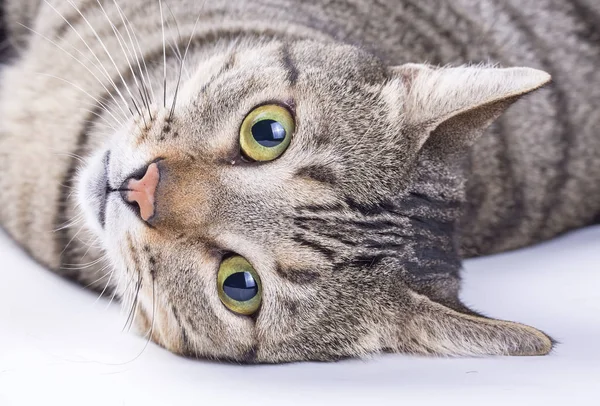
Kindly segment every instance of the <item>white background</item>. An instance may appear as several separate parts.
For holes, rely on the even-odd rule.
[[[389,355],[330,364],[308,363],[267,366],[239,366],[184,359],[146,342],[132,333],[122,332],[124,320],[116,304],[108,306],[108,302],[50,273],[34,263],[0,231],[0,406],[23,405],[221,405],[353,404],[468,405],[600,405],[600,231],[599,227],[580,231],[530,249],[466,262],[463,299],[475,308],[492,316],[528,323],[545,331],[561,342],[552,355],[545,357],[466,359],[437,359]]]

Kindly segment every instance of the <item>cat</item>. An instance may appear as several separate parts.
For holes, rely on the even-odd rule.
[[[129,326],[176,354],[246,363],[329,361],[386,352],[454,356],[547,355],[555,344],[548,334],[526,325],[489,318],[467,307],[459,298],[461,259],[524,247],[596,222],[600,213],[600,28],[600,3],[590,0],[336,0],[164,0],[3,0],[4,28],[10,48],[0,74],[0,225],[39,263],[100,293],[120,298]]]

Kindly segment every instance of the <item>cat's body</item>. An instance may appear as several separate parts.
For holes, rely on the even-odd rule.
[[[166,36],[184,51],[191,33],[195,32],[186,61],[186,69],[222,53],[237,63],[236,51],[273,43],[291,52],[283,60],[293,61],[304,54],[305,39],[328,44],[345,43],[362,47],[390,66],[413,62],[455,66],[469,62],[532,67],[550,72],[554,82],[514,105],[479,138],[470,151],[466,199],[462,192],[463,173],[450,164],[447,170],[428,172],[429,157],[416,165],[423,168],[410,188],[396,188],[411,192],[397,201],[387,193],[397,187],[373,187],[373,199],[362,188],[338,207],[330,202],[298,205],[295,220],[302,223],[300,244],[328,257],[333,264],[370,268],[401,266],[407,283],[413,290],[458,311],[471,314],[456,298],[459,264],[452,254],[455,242],[441,238],[449,232],[460,241],[462,256],[488,254],[526,246],[578,227],[592,224],[600,213],[600,68],[600,4],[591,0],[429,1],[418,0],[349,1],[213,1],[173,0],[163,5]],[[0,75],[0,222],[37,260],[58,272],[101,289],[107,284],[102,248],[88,246],[89,236],[80,223],[65,227],[78,213],[74,194],[75,174],[82,165],[78,156],[86,157],[110,137],[100,122],[112,119],[94,99],[105,101],[116,116],[121,98],[103,75],[106,71],[117,84],[122,75],[138,98],[132,72],[139,72],[135,59],[131,68],[124,54],[137,43],[126,28],[125,14],[133,27],[147,63],[154,93],[163,96],[163,37],[159,2],[152,0],[101,1],[114,26],[110,25],[96,0],[76,0],[81,15],[67,1],[51,0],[54,10],[42,1],[8,0],[5,6],[8,33],[18,52]],[[191,350],[164,333],[155,340],[175,351],[212,356],[254,359],[258,350],[258,360],[327,359],[385,349],[444,353],[433,346],[398,345],[363,343],[356,349],[311,353],[297,342],[295,355],[261,355],[260,344],[240,345],[245,350]],[[398,206],[412,215],[425,230],[412,236],[434,240],[436,248],[415,243],[420,252],[389,266],[387,256],[406,245],[401,236],[378,240],[382,229],[389,227]],[[179,61],[167,46],[167,95],[171,99],[177,86]],[[338,183],[342,170],[331,176],[316,163],[306,170],[307,176],[325,183]],[[364,225],[356,230],[342,229],[337,216],[362,216]],[[316,65],[350,71],[342,57],[332,54]],[[289,61],[288,78],[293,84],[304,71]],[[134,107],[127,89],[120,84],[120,91],[132,110],[143,109],[141,101]],[[392,166],[379,153],[367,158],[388,167]],[[299,273],[296,278],[310,279],[321,271]],[[335,237],[324,235],[323,228],[338,231]],[[228,67],[216,69],[215,78],[222,74]],[[333,246],[326,245],[327,237],[337,240]],[[16,24],[20,20],[37,34]],[[380,75],[373,67],[373,82]],[[286,307],[291,314],[298,303]],[[307,348],[316,344],[305,338]],[[352,85],[344,90],[352,94]]]

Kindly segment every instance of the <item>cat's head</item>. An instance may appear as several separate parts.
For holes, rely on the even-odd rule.
[[[467,309],[458,299],[459,261],[454,224],[460,213],[464,179],[460,174],[461,164],[475,138],[516,99],[550,81],[547,73],[525,68],[503,69],[480,67],[434,68],[422,65],[385,66],[380,60],[355,47],[299,42],[291,44],[269,43],[218,54],[194,67],[195,71],[181,86],[174,109],[170,103],[122,126],[101,151],[91,158],[80,176],[80,200],[91,228],[96,231],[114,266],[117,288],[143,334],[151,331],[152,339],[174,352],[203,357],[252,362],[278,362],[302,360],[330,360],[384,351],[453,355],[513,354],[529,355],[549,353],[552,343],[546,335],[528,326],[485,318]]]

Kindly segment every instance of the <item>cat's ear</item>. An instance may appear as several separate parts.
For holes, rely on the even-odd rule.
[[[522,356],[545,355],[551,351],[553,346],[553,340],[542,332],[532,327],[518,323],[491,319],[481,316],[461,313],[431,300],[427,297],[409,290],[408,304],[409,308],[405,309],[407,318],[398,325],[398,351],[404,352],[450,356],[518,355]]]
[[[421,145],[430,139],[441,146],[452,147],[468,146],[505,110],[522,96],[543,86],[551,80],[551,76],[544,71],[528,68],[510,68],[504,69],[489,67],[468,66],[449,68],[435,68],[419,64],[406,64],[391,68],[392,75],[401,83],[403,99],[401,104],[404,121],[418,132],[417,140]]]

